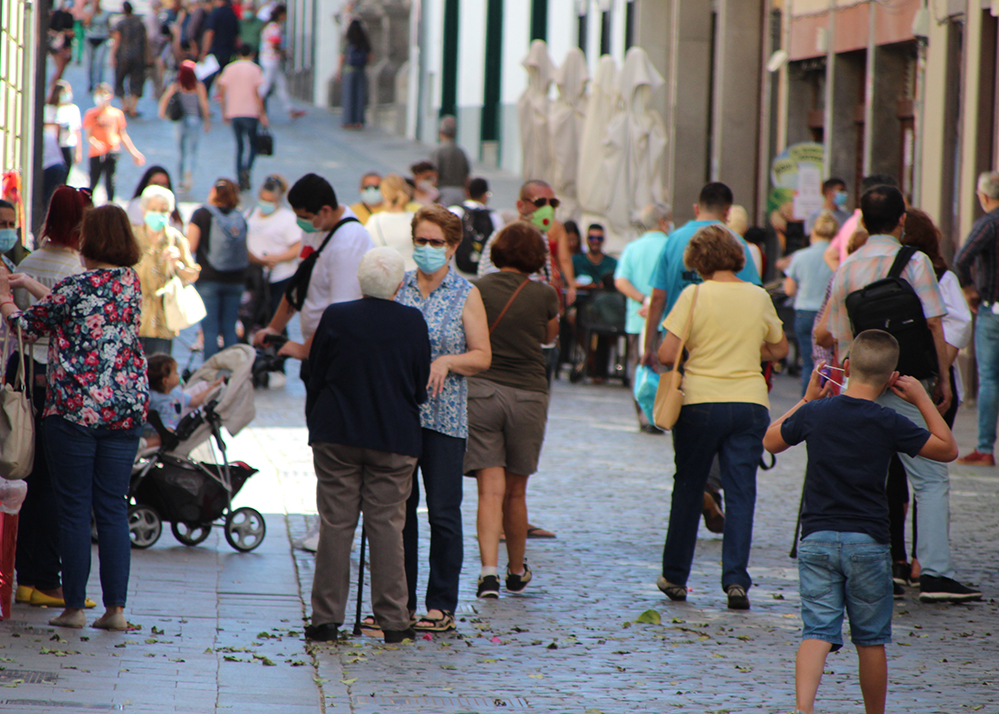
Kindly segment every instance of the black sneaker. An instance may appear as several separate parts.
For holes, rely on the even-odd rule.
[[[892,571],[893,581],[899,585],[908,585],[911,581],[911,565],[906,562],[894,562],[892,565]]]
[[[982,600],[982,592],[967,587],[950,578],[920,575],[920,592],[919,599],[923,602],[961,602]]]
[[[686,601],[687,597],[687,590],[686,586],[676,585],[666,580],[664,576],[660,575],[657,579],[657,587],[673,601]]]
[[[383,630],[384,642],[388,644],[396,644],[401,642],[406,639],[412,640],[416,640],[416,631],[411,627],[404,630]]]
[[[524,591],[532,579],[532,573],[525,559],[524,566],[525,573],[519,575],[511,573],[508,566],[505,584],[507,591],[513,593],[520,593]]]
[[[480,576],[478,582],[477,597],[481,599],[497,599],[499,596],[500,583],[497,575],[487,575],[485,576]]]
[[[905,588],[896,581],[893,581],[893,595],[894,599],[903,599],[905,596]]]
[[[340,636],[339,628],[341,623],[325,623],[318,625],[310,625],[306,626],[304,632],[306,640],[321,642],[334,642],[338,640]]]
[[[746,610],[750,609],[750,602],[745,590],[741,585],[733,584],[726,587],[725,591],[728,596],[728,608],[735,610]]]

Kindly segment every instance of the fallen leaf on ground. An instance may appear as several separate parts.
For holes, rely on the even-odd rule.
[[[650,609],[645,611],[638,616],[635,621],[636,623],[660,625],[661,623],[661,617],[658,611]]]

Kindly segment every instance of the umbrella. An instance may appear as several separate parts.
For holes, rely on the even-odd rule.
[[[578,164],[577,189],[578,202],[583,211],[603,216],[608,206],[611,180],[600,168],[604,158],[604,146],[610,121],[619,110],[620,98],[618,83],[618,71],[614,58],[605,54],[600,60],[591,87],[581,139]]]
[[[664,81],[642,48],[633,47],[627,53],[620,79],[621,92],[624,111],[616,116],[608,127],[608,140],[605,149],[604,171],[617,170],[606,215],[613,229],[620,232],[628,231],[635,210],[663,199],[662,163],[667,141],[665,126],[660,115],[649,107],[652,94],[664,85]]]
[[[556,72],[554,79],[559,91],[559,96],[552,109],[550,121],[554,154],[554,182],[553,189],[562,202],[559,208],[559,218],[565,220],[578,218],[577,177],[581,143],[586,113],[587,100],[585,92],[588,75],[585,56],[579,48],[571,48],[561,66]]]
[[[523,158],[522,167],[523,175],[526,180],[537,179],[552,183],[554,156],[549,125],[550,112],[549,87],[556,68],[549,56],[546,43],[541,40],[533,40],[528,55],[522,63],[528,73],[528,85],[518,102],[518,117]]]

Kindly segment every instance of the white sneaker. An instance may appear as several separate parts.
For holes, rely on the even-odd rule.
[[[305,536],[293,543],[295,548],[315,553],[318,549],[319,537],[319,518],[311,525],[309,530]]]

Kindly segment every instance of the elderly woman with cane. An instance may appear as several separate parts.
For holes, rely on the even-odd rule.
[[[307,640],[334,642],[344,621],[349,586],[350,551],[360,512],[364,513],[364,529],[370,544],[371,586],[374,617],[389,644],[414,637],[410,619],[402,533],[415,469],[422,445],[419,405],[427,399],[431,350],[427,324],[419,310],[393,302],[405,276],[402,257],[392,248],[374,248],[363,256],[357,273],[363,299],[330,305],[325,311],[313,339],[309,356],[311,371],[307,385],[306,415],[316,472],[320,530],[312,597],[312,623],[304,630]]]

